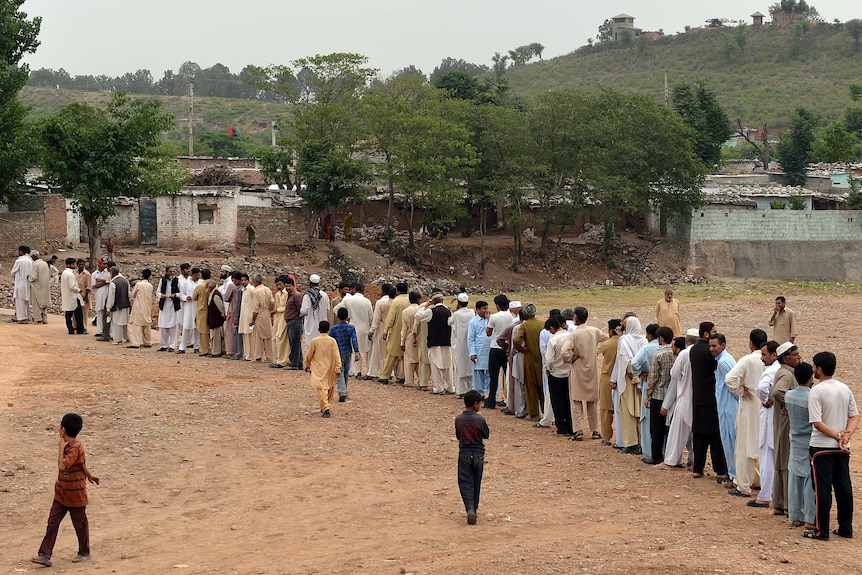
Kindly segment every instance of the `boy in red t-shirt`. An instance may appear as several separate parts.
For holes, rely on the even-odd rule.
[[[100,480],[89,472],[86,466],[84,447],[76,438],[84,423],[79,414],[67,413],[61,421],[58,460],[58,479],[55,485],[54,501],[49,515],[46,533],[37,555],[31,561],[46,566],[52,566],[51,558],[61,521],[69,513],[77,535],[79,547],[77,556],[71,561],[77,563],[86,561],[90,559],[89,536],[89,528],[86,512],[88,501],[86,486],[87,481],[98,485]]]

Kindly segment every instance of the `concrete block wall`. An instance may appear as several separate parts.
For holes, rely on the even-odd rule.
[[[811,211],[756,209],[733,206],[719,206],[715,205],[693,212],[690,228],[690,241],[694,243],[700,241],[786,241],[791,238],[795,241],[810,241],[814,242],[829,241],[862,241],[862,211],[838,210],[821,210]]]
[[[247,245],[246,225],[249,219],[253,219],[257,232],[256,239],[257,243],[268,244],[279,244],[292,247],[303,245],[307,237],[307,227],[309,215],[306,210],[296,207],[266,207],[238,206],[237,214],[235,242],[240,245]]]
[[[236,238],[237,222],[237,203],[238,187],[201,187],[199,188],[187,188],[175,195],[160,197],[156,199],[157,208],[158,246],[165,249],[232,249]],[[213,213],[213,223],[200,223],[200,205],[217,206]]]

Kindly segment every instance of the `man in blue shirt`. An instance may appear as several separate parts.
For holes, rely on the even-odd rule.
[[[642,390],[645,390],[651,362],[653,357],[660,347],[657,337],[658,324],[652,323],[645,328],[646,337],[648,344],[641,348],[631,361],[631,368],[633,376],[638,379]],[[645,464],[655,464],[652,453],[652,444],[650,428],[650,413],[648,409],[640,409],[641,440],[642,459]]]
[[[359,349],[357,336],[355,327],[349,323],[349,311],[344,307],[338,309],[337,314],[338,323],[331,328],[329,335],[336,340],[341,358],[341,372],[338,379],[337,389],[339,396],[339,402],[346,402],[348,395],[347,382],[353,360],[359,361]]]
[[[489,356],[491,339],[487,334],[486,330],[488,323],[488,304],[484,301],[478,301],[475,306],[476,316],[469,322],[467,334],[467,343],[470,360],[473,364],[473,389],[482,394],[485,399],[490,392]]]

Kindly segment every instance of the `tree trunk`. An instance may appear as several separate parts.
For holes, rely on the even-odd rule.
[[[96,268],[97,258],[100,257],[100,250],[101,228],[99,222],[99,218],[84,216],[84,221],[87,227],[88,237],[89,258],[88,267],[88,271],[93,272]]]
[[[543,263],[547,263],[547,257],[549,244],[550,234],[552,223],[550,219],[546,219],[543,223],[540,248],[539,254]]]
[[[408,249],[411,253],[414,248],[414,234],[413,227],[414,229],[415,206],[412,196],[409,200],[408,231]]]
[[[480,208],[480,213],[481,257],[479,269],[481,277],[484,277],[486,258],[485,243],[485,239],[487,223],[486,208],[482,205]]]
[[[394,201],[394,183],[391,177],[388,180],[388,185],[389,197],[386,224],[385,237],[385,241],[388,245],[392,232],[392,225]]]
[[[512,270],[517,273],[520,273],[521,253],[521,229],[520,220],[512,221],[513,241],[514,245],[513,264]]]
[[[603,254],[607,255],[610,251],[612,243],[613,235],[613,220],[606,219],[603,223],[604,232],[603,249]]]

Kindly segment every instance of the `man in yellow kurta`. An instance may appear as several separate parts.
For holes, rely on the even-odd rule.
[[[381,285],[382,295],[374,305],[371,324],[368,337],[372,344],[368,358],[369,366],[367,370],[368,376],[377,379],[382,369],[386,355],[386,343],[383,339],[385,321],[387,317],[389,307],[394,298],[390,299],[390,291],[394,290],[390,283]]]
[[[674,298],[674,291],[672,287],[667,287],[664,294],[664,298],[658,301],[656,307],[656,316],[658,325],[668,327],[673,331],[675,337],[683,335],[680,322],[680,308],[679,301]]]
[[[51,307],[50,278],[51,273],[47,262],[40,258],[40,253],[36,250],[31,250],[30,255],[33,260],[33,265],[28,277],[30,286],[30,300],[32,307],[34,322],[43,324],[47,324],[47,310]]]
[[[387,354],[383,369],[378,379],[382,383],[388,383],[391,376],[404,355],[401,345],[402,313],[409,305],[408,287],[406,283],[398,283],[396,287],[398,294],[393,300],[386,317],[383,336],[386,342]]]
[[[285,288],[285,276],[279,276],[276,280],[276,286],[278,290],[275,294],[274,298],[275,304],[275,314],[273,317],[273,334],[275,346],[274,351],[275,360],[268,365],[273,368],[282,368],[287,366],[289,362],[289,345],[286,322],[284,316],[288,294]]]
[[[319,326],[320,335],[312,340],[304,359],[305,371],[311,374],[310,385],[317,390],[322,417],[330,418],[330,403],[334,398],[337,385],[338,376],[341,370],[341,360],[337,342],[329,334],[330,325],[328,321],[320,321]]]
[[[130,300],[132,305],[129,320],[129,334],[130,344],[128,348],[151,347],[150,333],[152,322],[153,286],[150,282],[151,270],[144,268],[141,273],[142,279],[135,284],[130,295]]]
[[[275,308],[275,304],[271,289],[263,284],[262,274],[256,273],[252,278],[252,284],[254,285],[252,305],[252,319],[250,323],[253,328],[254,351],[252,357],[256,361],[262,360],[268,362],[272,362],[272,339],[273,333],[272,318]]]
[[[524,367],[524,385],[526,409],[531,421],[537,421],[540,414],[540,406],[544,406],[544,400],[542,370],[542,356],[539,343],[540,334],[544,327],[543,322],[535,318],[537,310],[535,304],[528,304],[522,309],[527,318],[521,325],[514,339],[513,344],[516,350],[523,353]]]
[[[608,320],[608,331],[609,339],[600,344],[600,349],[603,358],[599,382],[599,410],[600,428],[603,444],[610,446],[614,428],[614,411],[613,392],[611,378],[618,350],[619,335],[616,331],[621,323],[618,319]]]
[[[586,325],[588,310],[583,307],[575,307],[574,312],[576,329],[568,335],[562,350],[563,360],[571,364],[569,379],[569,393],[571,405],[573,433],[576,441],[584,436],[583,414],[586,409],[588,424],[594,440],[600,438],[596,405],[599,398],[599,372],[598,357],[599,345],[609,339],[605,332],[594,327]]]
[[[192,294],[192,301],[196,303],[195,314],[195,326],[198,332],[200,340],[200,350],[202,357],[211,357],[210,337],[208,323],[208,294],[206,290],[206,284],[211,278],[211,272],[208,268],[201,271],[201,279],[203,280],[196,285]]]

